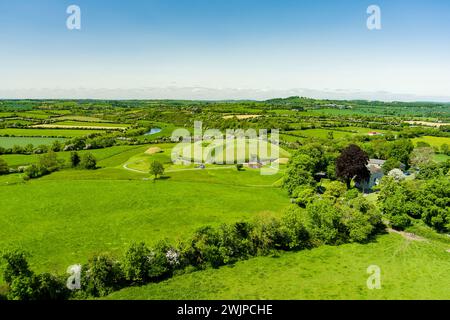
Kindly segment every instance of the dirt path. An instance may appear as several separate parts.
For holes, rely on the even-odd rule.
[[[427,239],[423,238],[412,233],[402,232],[404,231],[399,231],[392,229],[388,229],[389,234],[390,233],[393,233],[398,234],[402,236],[406,239],[412,241],[427,241]]]

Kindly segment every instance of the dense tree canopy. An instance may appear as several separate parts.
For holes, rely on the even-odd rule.
[[[352,144],[343,150],[340,156],[336,160],[336,176],[341,179],[347,184],[347,188],[350,188],[350,183],[353,179],[357,182],[361,182],[366,180],[370,177],[370,173],[367,167],[368,161],[369,160],[368,156],[359,146]]]

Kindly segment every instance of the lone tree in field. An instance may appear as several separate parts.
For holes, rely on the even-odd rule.
[[[9,173],[9,168],[5,160],[1,158],[0,159],[0,175]]]
[[[153,161],[150,166],[150,174],[154,175],[155,179],[157,179],[159,175],[160,176],[164,174],[164,168],[163,164],[158,161]]]
[[[72,151],[74,152],[71,152],[71,158],[70,156],[71,161],[71,165],[73,168],[77,167],[80,163],[81,160],[79,155],[76,151]]]
[[[357,145],[351,144],[343,150],[340,156],[336,160],[336,176],[341,179],[347,184],[348,190],[350,187],[351,180],[355,180],[355,181],[360,183],[370,178],[370,173],[367,166],[369,159],[367,154],[359,147]]]
[[[81,157],[80,164],[81,167],[88,170],[95,170],[97,167],[97,162],[95,157],[90,153],[86,153]]]

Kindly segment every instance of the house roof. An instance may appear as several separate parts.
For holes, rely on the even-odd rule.
[[[387,160],[375,159],[369,159],[369,163],[367,164],[372,165],[382,166],[386,161]]]

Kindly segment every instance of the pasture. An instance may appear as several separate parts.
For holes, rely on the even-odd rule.
[[[373,242],[366,244],[349,244],[336,247],[326,246],[304,251],[283,253],[275,257],[260,257],[240,262],[235,265],[185,274],[160,283],[155,283],[140,287],[130,287],[112,294],[106,299],[140,299],[144,300],[159,299],[189,300],[232,299],[260,300],[269,299],[279,300],[304,299],[359,299],[363,300],[400,299],[450,299],[450,277],[447,271],[450,267],[450,253],[446,252],[450,245],[450,240],[410,241],[397,234],[381,235]],[[366,283],[369,276],[366,271],[370,265],[378,265],[381,270],[381,290],[368,290]]]
[[[425,142],[429,144],[433,147],[437,147],[439,148],[444,144],[446,144],[450,146],[450,137],[440,137],[429,136],[425,136],[421,137],[412,139],[413,142],[416,146],[418,142]]]
[[[16,145],[18,146],[22,146],[23,147],[29,144],[31,144],[35,146],[46,145],[51,145],[54,141],[58,141],[62,142],[66,139],[60,138],[51,138],[29,137],[0,137],[0,147],[7,148],[11,148]]]
[[[76,129],[78,128],[85,129],[112,130],[120,130],[128,128],[131,125],[125,124],[114,123],[102,122],[92,122],[70,121],[63,121],[59,122],[55,122],[50,124],[44,124],[32,126],[35,128],[39,128],[70,129]]]
[[[290,203],[284,190],[271,186],[281,178],[281,173],[273,176],[261,176],[257,170],[237,171],[234,167],[217,170],[192,171],[184,170],[167,173],[165,179],[152,182],[148,174],[125,170],[122,166],[134,156],[143,154],[148,147],[121,146],[107,149],[93,150],[101,168],[95,171],[77,170],[63,170],[36,180],[13,184],[17,175],[7,176],[9,180],[0,180],[0,200],[2,204],[0,248],[16,246],[24,248],[32,254],[31,263],[36,270],[64,272],[68,265],[85,262],[92,255],[99,252],[122,254],[132,241],[145,241],[149,243],[165,238],[173,240],[182,239],[192,234],[196,228],[209,224],[215,225],[254,217],[263,214],[277,215]],[[68,152],[57,154],[63,158],[68,157]]]
[[[29,137],[61,137],[65,138],[86,136],[87,135],[95,133],[101,133],[101,130],[92,130],[60,129],[26,129],[8,128],[0,129],[0,136],[6,136]]]

